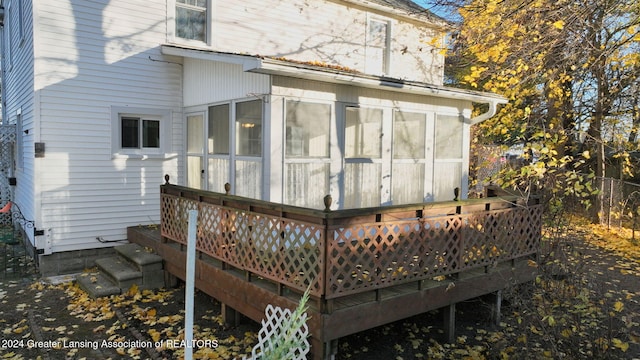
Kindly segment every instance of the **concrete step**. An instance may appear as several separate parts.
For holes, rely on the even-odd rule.
[[[165,278],[163,268],[163,260],[160,256],[153,254],[136,244],[127,244],[115,247],[116,255],[104,258],[97,259],[95,262],[98,270],[95,272],[83,274],[77,277],[77,281],[80,287],[86,291],[93,297],[100,297],[120,294],[129,290],[134,284],[141,290],[161,288],[165,287]]]
[[[121,245],[114,248],[119,256],[125,259],[142,273],[142,282],[137,284],[140,289],[152,289],[165,287],[165,281],[163,267],[163,260],[161,256],[151,253],[139,245],[131,243],[130,244]]]
[[[143,274],[126,260],[119,256],[114,256],[112,257],[97,259],[95,262],[100,272],[107,277],[118,287],[125,290],[130,288],[133,285],[142,283]]]
[[[110,279],[99,272],[93,272],[91,273],[84,273],[76,277],[77,284],[92,297],[95,298],[106,296],[117,295],[121,294],[122,289],[115,285]]]
[[[114,248],[117,254],[127,260],[133,265],[138,268],[139,271],[143,272],[158,271],[163,269],[163,258],[146,250],[137,244],[130,244],[121,245]]]

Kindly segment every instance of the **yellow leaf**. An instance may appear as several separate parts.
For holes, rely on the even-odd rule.
[[[629,346],[630,345],[626,342],[623,342],[620,340],[616,338],[613,338],[612,341],[613,345],[618,348],[625,352],[628,350]]]
[[[132,296],[136,295],[139,291],[138,286],[135,284],[133,284],[129,289],[127,293],[127,295]]]
[[[155,329],[152,329],[148,330],[148,333],[151,337],[154,342],[158,342],[160,338],[161,334],[156,330]]]
[[[621,312],[623,310],[624,306],[624,304],[622,302],[618,301],[614,304],[614,310],[617,312]]]

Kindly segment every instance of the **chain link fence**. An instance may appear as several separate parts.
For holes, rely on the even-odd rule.
[[[640,226],[640,184],[638,184],[622,180],[610,178],[599,178],[594,181],[601,181],[603,201],[602,216],[603,223],[609,227],[628,228],[635,230]]]
[[[613,178],[596,178],[590,186],[594,189],[601,188],[603,201],[601,221],[610,228],[626,228],[635,230],[640,229],[640,184]],[[482,145],[476,145],[474,149],[474,156],[471,160],[470,176],[472,180],[469,198],[486,196],[486,189],[491,186],[491,178],[498,175],[500,171],[506,167],[520,167],[523,161],[517,150],[509,152],[498,146]],[[567,196],[563,201],[564,208],[583,213],[585,216],[589,216],[588,210],[577,197]]]

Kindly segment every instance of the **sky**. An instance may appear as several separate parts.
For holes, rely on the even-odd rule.
[[[451,19],[452,17],[447,14],[447,13],[443,11],[441,7],[437,7],[433,6],[433,1],[427,0],[411,0],[415,3],[425,8],[439,16],[440,16],[446,19]]]

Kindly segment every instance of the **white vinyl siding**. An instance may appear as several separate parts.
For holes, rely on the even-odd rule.
[[[34,174],[36,163],[34,155],[34,143],[38,138],[39,129],[36,119],[38,110],[35,104],[33,65],[34,48],[32,38],[33,30],[32,5],[30,1],[6,0],[2,3],[5,9],[4,26],[2,30],[3,37],[2,58],[4,71],[2,75],[3,99],[3,124],[17,124],[15,147],[14,151],[17,156],[14,172],[12,176],[16,177],[17,185],[3,190],[2,199],[10,197],[8,191],[12,191],[13,200],[19,205],[26,219],[37,219],[40,213],[38,200],[33,198],[33,190],[36,186],[36,179]],[[35,240],[32,231],[28,229],[25,233],[32,244]],[[42,228],[42,222],[36,222],[36,228]]]
[[[142,1],[90,2],[79,0],[49,2],[38,1],[34,10],[38,17],[36,27],[34,71],[36,76],[34,87],[38,97],[40,117],[39,140],[46,145],[45,159],[39,159],[35,177],[36,196],[42,198],[40,227],[47,228],[45,253],[110,246],[96,241],[97,236],[109,240],[125,238],[126,227],[159,222],[159,203],[158,186],[164,182],[164,174],[170,174],[172,183],[180,183],[185,166],[178,153],[182,148],[182,68],[178,59],[164,57],[157,46],[166,39],[166,3]],[[143,153],[136,154],[114,153],[114,144],[120,141],[113,134],[113,113],[124,113],[123,108],[140,115],[139,109],[151,109],[163,112],[166,120],[166,143],[161,156],[150,157]]]
[[[290,1],[270,0],[251,0],[247,1],[214,1],[212,10],[214,34],[211,45],[214,50],[233,53],[259,54],[264,56],[279,57],[300,61],[335,65],[377,75],[384,74],[391,77],[421,81],[434,84],[442,84],[444,56],[429,43],[433,36],[442,36],[427,25],[419,26],[417,22],[398,17],[391,19],[393,26],[389,27],[390,22],[386,22],[388,35],[385,47],[367,48],[369,17],[380,20],[380,16],[359,6],[350,5],[345,2],[294,0]],[[375,59],[367,56],[377,48],[382,54]]]

